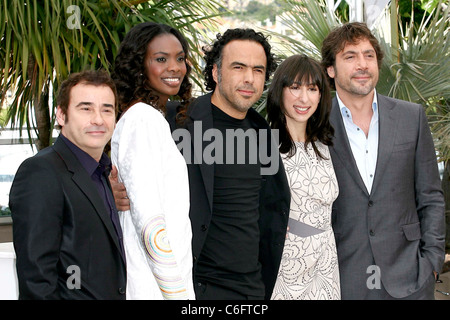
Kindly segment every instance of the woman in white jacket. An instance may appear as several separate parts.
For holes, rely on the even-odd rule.
[[[112,162],[118,169],[120,182],[124,184],[130,203],[130,211],[119,211],[124,237],[124,244],[127,261],[127,299],[195,299],[192,281],[192,259],[191,242],[192,234],[189,216],[189,189],[186,162],[173,141],[168,123],[165,119],[165,106],[170,96],[178,96],[182,103],[187,103],[191,97],[191,85],[188,79],[191,68],[187,62],[188,44],[179,31],[166,25],[148,22],[140,24],[132,28],[122,42],[116,59],[112,76],[116,83],[119,99],[119,118],[111,143]]]

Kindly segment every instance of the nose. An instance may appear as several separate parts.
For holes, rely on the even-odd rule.
[[[368,68],[368,64],[364,56],[363,55],[359,55],[361,56],[358,56],[358,61],[357,59],[358,64],[357,65],[358,69],[366,69]]]
[[[169,60],[168,69],[169,71],[178,72],[180,69],[180,62],[175,59],[171,59]]]
[[[302,86],[299,91],[299,93],[298,97],[299,101],[304,102],[308,100],[308,94],[307,90],[309,90],[304,86]]]
[[[252,68],[248,68],[244,73],[244,82],[246,83],[250,83],[251,85],[254,81],[254,75],[253,70],[250,69]]]
[[[91,124],[96,125],[98,126],[103,125],[104,121],[103,116],[100,110],[95,110],[92,115],[91,120]]]

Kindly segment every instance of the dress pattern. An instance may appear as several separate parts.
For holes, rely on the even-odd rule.
[[[340,288],[338,264],[335,240],[331,224],[332,203],[337,198],[339,190],[328,147],[319,142],[315,143],[320,152],[327,160],[322,159],[316,156],[311,144],[308,144],[306,152],[303,143],[296,142],[297,153],[289,159],[285,153],[282,157],[291,191],[291,202],[289,227],[279,271],[272,296],[273,300],[323,300],[340,299]],[[298,229],[298,225],[308,230],[316,230],[310,235],[300,234],[293,229]]]

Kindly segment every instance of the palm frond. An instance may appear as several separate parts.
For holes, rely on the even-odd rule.
[[[199,0],[195,1],[183,0],[140,1],[102,0],[80,0],[76,2],[69,0],[51,0],[47,1],[29,0],[0,0],[0,75],[0,106],[3,106],[7,90],[13,91],[15,96],[7,113],[7,117],[13,127],[20,129],[26,125],[29,131],[37,128],[37,134],[40,140],[46,139],[42,131],[53,129],[55,105],[53,101],[43,101],[55,95],[59,83],[67,77],[69,73],[90,69],[103,68],[110,71],[121,41],[130,28],[137,23],[150,20],[168,24],[178,28],[189,40],[193,53],[194,79],[201,78],[197,58],[201,47],[200,43],[207,34],[199,32],[198,25],[214,30],[214,19],[219,13],[219,1]],[[40,141],[39,148],[49,145],[51,141]]]

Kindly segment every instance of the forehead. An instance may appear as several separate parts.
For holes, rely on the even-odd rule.
[[[343,48],[338,54],[343,54],[347,52],[364,52],[371,51],[375,52],[374,48],[368,39],[359,39],[354,42],[350,43],[351,42],[346,42]]]
[[[234,62],[239,62],[244,63],[250,66],[254,66],[258,65],[266,66],[267,58],[263,46],[259,43],[255,41],[247,40],[233,40],[226,44],[223,49],[222,56],[223,61]]]
[[[168,53],[173,52],[173,51],[177,53],[183,51],[183,49],[182,45],[175,35],[171,34],[162,34],[153,38],[149,43],[147,47],[147,52],[148,54],[152,54],[160,52]]]
[[[102,103],[115,104],[115,98],[114,93],[110,87],[106,85],[96,85],[84,83],[80,83],[74,86],[73,86],[70,92],[70,104],[74,104],[81,101],[86,102],[98,102]]]

